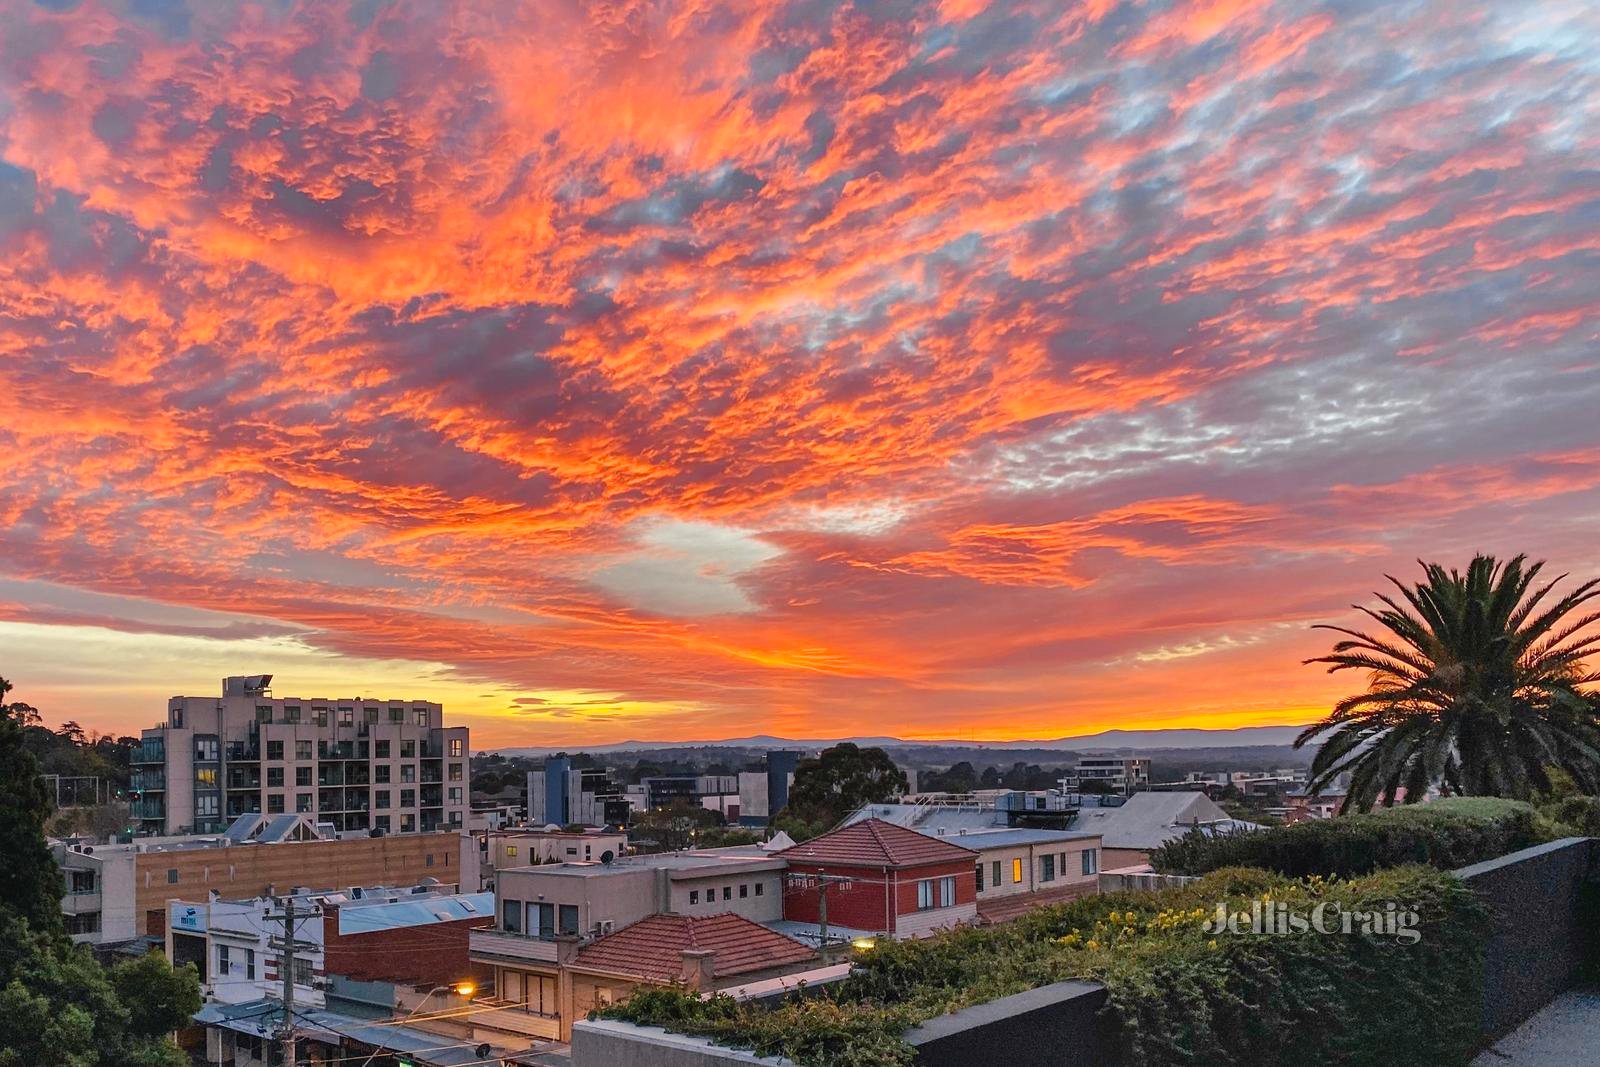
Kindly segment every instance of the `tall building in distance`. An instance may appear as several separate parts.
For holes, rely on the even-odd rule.
[[[164,723],[144,731],[132,761],[133,816],[141,832],[169,834],[218,832],[243,813],[306,814],[341,831],[366,830],[404,833],[465,827],[469,800],[469,730],[445,726],[441,704],[417,700],[275,697],[270,690],[271,674],[224,678],[222,697],[172,697]]]
[[[1061,779],[1060,784],[1063,790],[1070,793],[1095,790],[1126,795],[1150,788],[1151,759],[1138,757],[1083,757],[1078,760],[1074,773]]]

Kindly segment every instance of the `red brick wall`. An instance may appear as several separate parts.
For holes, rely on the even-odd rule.
[[[830,925],[883,932],[889,929],[889,904],[892,898],[892,887],[886,892],[886,873],[883,869],[791,863],[784,896],[784,917],[791,920],[814,923],[819,922],[819,889],[804,882],[805,876],[821,873],[860,879],[850,886],[830,885],[828,892],[828,919]]]
[[[468,930],[494,926],[493,916],[480,916],[420,926],[381,930],[348,935],[339,935],[337,910],[329,908],[324,910],[325,973],[343,975],[362,981],[383,981],[406,985],[445,985],[473,977],[475,973],[468,961]]]
[[[899,871],[897,885],[897,915],[917,912],[918,896],[917,881],[925,879],[936,879],[952,875],[956,878],[954,906],[974,903],[976,899],[975,863],[971,862],[958,861],[951,863],[925,866],[917,869]],[[938,900],[938,886],[934,887],[936,907]]]

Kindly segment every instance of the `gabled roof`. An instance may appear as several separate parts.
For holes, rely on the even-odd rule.
[[[1180,836],[1194,826],[1213,831],[1255,828],[1253,824],[1236,821],[1202,792],[1143,792],[1132,795],[1120,807],[1084,808],[1073,825],[1076,830],[1102,834],[1102,847],[1149,850]]]
[[[744,974],[812,961],[815,952],[803,944],[734,913],[725,913],[701,917],[662,914],[648,917],[613,934],[601,938],[578,950],[572,966],[661,982],[674,981],[683,975],[685,950],[712,951],[712,975],[717,978]]]
[[[790,862],[818,863],[890,868],[913,867],[941,863],[972,861],[975,853],[967,848],[880,820],[874,818],[852,823],[775,854]]]

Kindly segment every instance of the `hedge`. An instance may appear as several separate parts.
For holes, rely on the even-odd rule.
[[[1231,866],[1259,867],[1295,878],[1315,874],[1349,877],[1413,862],[1449,870],[1503,855],[1560,836],[1558,828],[1529,804],[1497,798],[1447,798],[1433,802],[1255,831],[1214,834],[1195,829],[1151,852],[1150,861],[1159,872],[1193,875]]]
[[[1004,927],[959,929],[927,940],[884,942],[860,959],[851,977],[811,998],[794,998],[770,1008],[721,996],[704,1000],[681,988],[645,990],[599,1014],[694,1035],[813,1067],[878,1067],[911,1064],[915,1053],[900,1036],[915,1023],[971,1005],[1074,977],[1100,981],[1109,989],[1108,1011],[1124,1065],[1313,1065],[1465,1064],[1478,1044],[1483,913],[1463,884],[1436,869],[1409,866],[1356,880],[1292,879],[1259,870],[1219,870],[1192,884],[1153,893],[1114,893],[1037,910]],[[1348,910],[1379,910],[1390,901],[1420,913],[1420,941],[1409,945],[1379,934],[1298,932],[1278,936],[1214,933],[1207,926],[1220,900],[1232,911],[1282,902],[1304,913],[1320,901]]]

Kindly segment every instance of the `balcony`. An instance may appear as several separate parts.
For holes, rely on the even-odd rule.
[[[164,739],[146,739],[133,748],[130,757],[130,764],[165,764],[165,750]]]
[[[482,957],[482,962],[515,962],[554,963],[558,960],[558,941],[491,929],[476,929],[469,931],[469,956],[476,961]]]
[[[260,762],[260,750],[257,744],[242,742],[228,742],[225,747],[225,758],[228,763]]]
[[[481,997],[474,1001],[475,1014],[472,1021],[475,1027],[487,1028],[504,1033],[536,1038],[558,1040],[560,1033],[560,1015],[547,1015],[530,1011],[526,1006],[495,997]]]
[[[87,892],[69,893],[63,897],[61,903],[62,911],[68,915],[93,914],[102,912],[102,895],[96,890]]]

